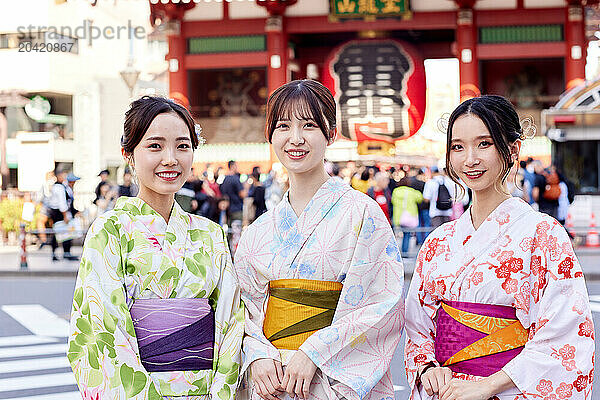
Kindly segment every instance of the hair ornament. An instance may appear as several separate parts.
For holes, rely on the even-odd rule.
[[[520,125],[522,130],[521,139],[529,139],[533,138],[536,134],[537,130],[533,117],[529,116],[524,118],[520,121]]]
[[[195,133],[197,137],[199,146],[200,145],[202,145],[206,144],[206,140],[201,134],[203,130],[200,124],[195,124]]]
[[[445,113],[440,116],[440,117],[437,122],[437,127],[441,133],[446,134],[447,134],[448,127],[449,125],[450,113]]]

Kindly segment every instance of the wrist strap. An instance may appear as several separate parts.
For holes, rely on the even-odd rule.
[[[416,385],[420,385],[421,383],[421,378],[425,373],[428,370],[432,368],[438,367],[440,365],[435,361],[429,361],[428,363],[424,364],[424,367],[419,374],[417,371],[417,377],[415,383]]]

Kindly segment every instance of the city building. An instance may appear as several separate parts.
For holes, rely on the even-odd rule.
[[[6,137],[0,143],[7,151],[0,150],[8,175],[3,182],[3,188],[14,187],[22,191],[38,191],[45,180],[45,174],[59,164],[69,169],[82,178],[76,185],[76,199],[82,208],[92,202],[99,171],[107,168],[114,172],[124,165],[120,149],[124,113],[132,96],[148,93],[166,94],[166,41],[151,34],[153,30],[148,21],[149,5],[144,0],[121,1],[96,1],[33,0],[25,3],[18,0],[2,1],[0,25],[0,63],[3,67],[0,76],[0,110],[6,118]],[[121,75],[128,72],[133,84],[131,92]]]

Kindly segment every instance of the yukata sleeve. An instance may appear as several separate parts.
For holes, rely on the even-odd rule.
[[[265,315],[264,307],[268,294],[268,279],[263,283],[259,281],[259,276],[263,276],[259,267],[253,260],[251,256],[251,244],[248,238],[258,234],[252,225],[246,229],[241,237],[235,257],[235,269],[241,289],[241,295],[245,308],[245,334],[243,339],[242,352],[243,361],[240,374],[244,373],[253,361],[264,358],[269,358],[274,360],[281,361],[279,350],[267,339],[263,332],[263,326]]]
[[[139,355],[137,341],[123,286],[123,269],[117,218],[100,216],[91,226],[85,241],[74,296],[70,327],[68,358],[83,398],[152,400],[162,399],[149,374],[142,365]],[[122,240],[127,240],[124,235]]]
[[[394,236],[388,221],[378,204],[369,200],[364,208],[362,216],[358,213],[355,222],[356,245],[346,274],[332,325],[314,332],[299,348],[303,351],[325,375],[343,384],[342,389],[344,398],[361,399],[367,396],[388,372],[390,363],[400,339],[404,321],[403,286],[404,280],[402,259]]]
[[[503,370],[512,380],[520,391],[528,398],[591,399],[595,349],[594,338],[594,330],[585,281],[578,261],[573,251],[569,237],[563,227],[553,220],[551,223],[544,221],[537,225],[535,238],[526,238],[520,245],[533,249],[531,260],[531,273],[529,284],[521,287],[515,297],[517,304],[517,315],[525,327],[530,325],[528,340],[520,354],[510,361]]]
[[[221,230],[223,236],[222,249],[218,256],[220,271],[220,279],[210,298],[216,303],[215,322],[216,337],[222,337],[221,343],[215,343],[218,349],[218,356],[214,363],[215,372],[210,391],[211,399],[220,400],[234,400],[239,375],[242,339],[244,331],[244,308],[240,298],[240,291],[234,271],[228,245],[223,231]]]
[[[406,299],[406,338],[404,350],[404,357],[406,372],[410,388],[412,393],[411,397],[420,398],[415,394],[419,393],[420,388],[416,387],[416,381],[418,369],[423,365],[430,362],[436,362],[434,345],[435,337],[435,326],[431,315],[435,314],[435,310],[431,313],[429,305],[433,302],[429,295],[424,293],[423,286],[423,271],[425,254],[431,235],[423,245],[417,257],[415,268]]]

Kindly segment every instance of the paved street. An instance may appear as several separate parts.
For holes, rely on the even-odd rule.
[[[67,325],[74,285],[74,278],[52,277],[5,277],[0,279],[0,399],[39,400],[64,400],[79,399],[74,379],[65,356],[68,326]],[[403,347],[399,346],[392,366],[397,400],[408,399],[408,393],[402,355]],[[592,303],[595,326],[600,326],[600,281],[589,281],[588,287]],[[595,380],[594,391],[600,393],[599,382]]]

